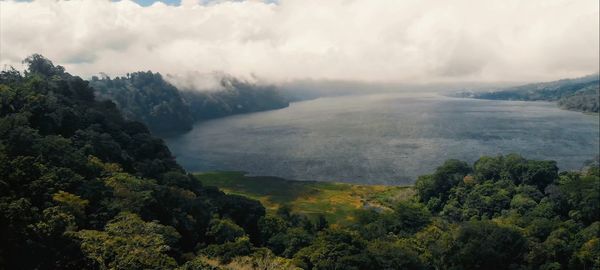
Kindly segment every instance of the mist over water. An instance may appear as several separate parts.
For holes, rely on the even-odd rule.
[[[553,103],[543,102],[502,101],[450,98],[431,94],[379,94],[377,95],[333,97],[295,103],[284,109],[229,117],[196,124],[192,131],[177,137],[167,138],[167,143],[180,164],[190,171],[234,170],[245,171],[255,175],[269,175],[301,180],[338,181],[373,184],[412,184],[417,176],[431,172],[446,160],[452,158],[473,162],[483,155],[519,153],[527,158],[556,160],[561,170],[580,169],[585,161],[599,154],[599,117],[560,109]]]

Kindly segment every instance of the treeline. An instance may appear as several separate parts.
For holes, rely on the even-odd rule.
[[[417,197],[395,205],[390,211],[361,210],[356,213],[355,222],[347,226],[330,226],[322,216],[312,220],[283,207],[274,214],[268,214],[259,202],[206,187],[179,167],[161,140],[151,136],[143,124],[124,119],[112,101],[97,101],[88,82],[71,75],[41,56],[35,55],[24,60],[30,68],[23,74],[11,69],[0,73],[0,269],[384,269],[598,269],[600,265],[600,173],[597,163],[582,172],[558,172],[555,162],[527,160],[517,155],[481,158],[473,166],[457,160],[448,160],[432,174],[420,177],[415,184]]]
[[[566,109],[571,110],[586,112],[599,112],[600,96],[600,89],[597,84],[594,86],[590,86],[580,90],[573,94],[562,98],[558,100],[559,106]]]
[[[118,77],[112,78],[105,76],[101,78],[93,77],[90,83],[99,99],[114,101],[127,119],[140,121],[146,124],[152,132],[159,134],[183,132],[191,129],[194,122],[237,114],[284,108],[289,106],[289,102],[276,87],[259,85],[240,80],[230,76],[223,76],[219,81],[221,90],[213,91],[187,90],[180,90],[163,79],[161,74],[148,71],[131,73],[124,77]]]
[[[576,79],[566,79],[552,82],[538,83],[508,88],[496,91],[486,92],[470,92],[460,93],[459,96],[483,99],[502,100],[544,101],[556,101],[562,108],[585,112],[598,112],[600,100],[600,82],[599,75],[595,74]]]
[[[173,269],[191,259],[185,256],[223,240],[216,236],[220,224],[237,224],[248,235],[239,243],[249,246],[259,239],[258,221],[265,215],[265,209],[259,202],[242,197],[226,195],[218,190],[204,187],[177,164],[163,141],[152,136],[144,124],[124,119],[112,101],[97,101],[88,82],[69,74],[40,55],[34,55],[24,60],[29,69],[23,74],[13,69],[0,72],[0,269]],[[198,262],[190,262],[186,265],[198,270]]]

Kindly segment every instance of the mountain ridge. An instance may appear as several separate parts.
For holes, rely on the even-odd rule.
[[[571,79],[563,79],[555,81],[537,83],[533,83],[488,91],[483,91],[473,92],[475,91],[460,92],[454,95],[458,97],[482,99],[501,100],[541,101],[549,101],[556,102],[562,108],[577,111],[598,113],[600,106],[600,89],[600,74],[593,74],[585,76]]]

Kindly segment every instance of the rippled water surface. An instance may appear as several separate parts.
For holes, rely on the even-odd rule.
[[[304,180],[340,181],[375,184],[401,184],[413,182],[416,176],[430,172],[447,159],[454,158],[472,162],[482,155],[493,155],[517,152],[528,158],[557,160],[560,169],[576,169],[599,153],[599,125],[597,116],[562,110],[552,103],[540,102],[497,101],[450,98],[434,95],[383,94],[379,95],[334,97],[294,103],[286,109],[235,116],[199,123],[189,133],[167,139],[167,143],[179,162],[189,171],[232,170],[245,171],[257,175],[268,175]]]

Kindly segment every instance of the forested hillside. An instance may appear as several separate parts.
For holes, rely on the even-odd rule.
[[[597,84],[595,84],[584,88],[571,95],[566,96],[558,100],[558,104],[563,108],[571,110],[587,112],[599,112],[600,96],[600,89]]]
[[[179,167],[162,141],[152,136],[143,124],[124,119],[112,101],[97,101],[88,82],[69,74],[40,55],[34,55],[24,60],[29,68],[22,74],[14,69],[2,71],[0,77],[0,269],[385,269],[598,269],[600,265],[600,174],[597,163],[580,172],[559,172],[555,162],[527,160],[517,155],[483,157],[472,165],[451,159],[430,174],[420,177],[414,187],[414,197],[395,202],[388,209],[368,208],[357,210],[349,223],[332,225],[321,215],[310,218],[285,205],[267,214],[260,202],[236,195],[227,195],[213,187],[207,187]]]
[[[181,94],[190,108],[191,113],[196,121],[221,117],[236,114],[278,109],[289,106],[289,99],[282,94],[276,87],[267,85],[263,86],[240,80],[229,76],[225,76],[220,79],[220,84],[223,89],[218,91],[203,92],[191,90],[181,91]]]
[[[560,106],[566,109],[587,112],[598,112],[600,100],[599,94],[600,84],[599,74],[595,74],[575,79],[566,79],[557,81],[531,84],[503,89],[489,92],[470,92],[460,93],[458,96],[484,99],[503,100],[543,101],[557,101]]]
[[[111,100],[115,102],[118,108],[122,111],[125,118],[140,121],[144,123],[154,131],[185,131],[191,129],[192,125],[194,121],[188,106],[184,102],[176,88],[164,80],[160,74],[149,72],[137,72],[129,74],[125,77],[116,77],[113,79],[107,76],[101,79],[93,77],[90,84],[95,90],[97,97],[102,100]]]
[[[190,130],[194,122],[236,114],[283,108],[289,106],[289,102],[274,86],[262,86],[239,80],[233,77],[225,76],[220,79],[221,90],[216,91],[186,90],[179,90],[168,82],[164,80],[161,74],[149,71],[131,73],[124,77],[117,77],[112,79],[107,76],[101,78],[93,77],[90,84],[95,90],[97,96],[101,99],[108,99],[114,101],[127,119],[137,120],[143,122],[154,132],[159,134],[180,132]]]
[[[29,67],[23,76],[15,70],[3,71],[0,75],[0,230],[0,269],[169,269],[185,263],[187,254],[222,241],[218,227],[222,224],[229,225],[244,234],[236,243],[241,248],[249,248],[252,241],[258,241],[258,221],[266,212],[259,202],[236,196],[228,196],[213,188],[205,188],[179,167],[162,141],[150,135],[148,130],[142,123],[125,120],[112,101],[96,101],[87,81],[69,74],[40,55],[34,55],[24,60]],[[190,262],[187,266],[197,269],[199,262]]]

